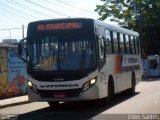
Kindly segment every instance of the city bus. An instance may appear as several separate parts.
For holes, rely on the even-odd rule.
[[[103,22],[96,20],[88,18],[65,18],[61,19],[41,20],[29,23],[27,33],[27,37],[19,42],[18,52],[21,58],[26,62],[27,70],[27,88],[28,96],[30,101],[47,101],[51,107],[58,106],[62,102],[88,101],[89,100],[101,100],[107,98],[112,98],[113,95],[121,92],[127,89],[129,94],[134,94],[137,83],[141,80],[141,76],[140,65],[141,61],[139,35],[137,32],[116,26],[113,26]],[[24,58],[23,51],[26,50]]]

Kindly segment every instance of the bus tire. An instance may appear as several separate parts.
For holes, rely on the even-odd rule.
[[[59,108],[59,102],[48,102],[49,106],[51,109],[55,109]]]
[[[114,84],[113,79],[109,79],[108,86],[108,97],[107,97],[110,102],[113,98],[114,94]]]
[[[111,102],[113,98],[114,94],[114,87],[113,78],[111,77],[109,77],[108,85],[107,90],[108,88],[108,96],[104,98],[101,99],[100,102],[97,103],[101,103],[100,104],[101,107],[105,107],[109,105]]]
[[[128,95],[134,95],[135,94],[135,90],[136,80],[134,72],[132,75],[131,82],[131,87],[128,91]]]

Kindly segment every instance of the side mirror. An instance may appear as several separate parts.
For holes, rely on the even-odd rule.
[[[26,62],[26,38],[25,38],[21,40],[18,45],[18,54],[21,59],[25,62]]]
[[[21,56],[22,54],[22,44],[20,42],[18,45],[18,55]]]

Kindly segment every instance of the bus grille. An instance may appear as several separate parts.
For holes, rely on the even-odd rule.
[[[72,89],[70,90],[39,90],[37,91],[40,96],[44,98],[55,98],[55,95],[58,94],[64,94],[66,98],[67,97],[78,97],[80,94],[81,90],[79,89]]]

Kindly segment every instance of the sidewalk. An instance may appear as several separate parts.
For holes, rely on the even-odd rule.
[[[28,96],[26,95],[24,96],[14,97],[12,98],[0,100],[0,108],[5,108],[6,107],[18,105],[22,104],[29,103],[28,98]]]

